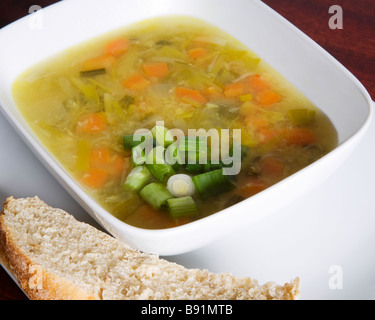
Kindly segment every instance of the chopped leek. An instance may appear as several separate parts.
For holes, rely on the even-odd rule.
[[[170,199],[167,200],[167,204],[171,218],[179,218],[195,216],[198,214],[198,209],[196,204],[193,198],[189,196],[186,197]]]
[[[196,189],[202,198],[207,198],[213,196],[232,190],[234,186],[233,185],[228,176],[223,174],[223,169],[220,169],[208,172],[193,177],[193,181]]]
[[[133,169],[128,176],[124,184],[124,188],[132,190],[137,192],[143,188],[151,178],[151,174],[147,168],[146,166],[138,166]]]
[[[168,190],[173,196],[178,197],[192,196],[195,192],[195,187],[191,177],[189,175],[183,174],[178,174],[170,177],[167,184],[167,188]]]
[[[166,204],[169,199],[173,198],[173,197],[163,184],[159,183],[151,183],[143,188],[140,193],[141,198],[148,203],[154,207],[154,208],[159,209]]]
[[[99,68],[101,69],[96,69],[84,71],[81,71],[80,74],[81,77],[93,77],[98,75],[102,75],[106,73],[106,69],[104,68]]]
[[[315,119],[315,114],[316,114],[315,110],[307,109],[291,109],[288,111],[288,115],[290,120],[294,126],[303,126],[311,124]]]

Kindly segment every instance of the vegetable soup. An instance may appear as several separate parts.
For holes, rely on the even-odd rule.
[[[193,18],[167,16],[144,21],[79,45],[33,67],[18,78],[13,89],[14,98],[21,113],[31,128],[46,147],[83,189],[111,214],[128,224],[145,229],[169,228],[185,224],[225,209],[258,193],[316,161],[337,146],[337,133],[329,119],[295,88],[253,52],[224,32],[202,21]]]

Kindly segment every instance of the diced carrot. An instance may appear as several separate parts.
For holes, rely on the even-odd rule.
[[[90,133],[99,132],[105,129],[106,124],[104,116],[100,113],[93,113],[91,114],[87,114],[81,117],[78,122],[77,125],[77,132],[80,133]]]
[[[115,155],[112,160],[111,163],[111,172],[114,176],[121,177],[124,171],[129,171],[131,164],[130,158],[120,155]]]
[[[149,86],[150,82],[139,74],[136,74],[128,78],[123,81],[123,85],[127,88],[132,90],[139,91]]]
[[[265,82],[259,74],[255,74],[257,75],[251,75],[243,79],[242,82],[243,82],[246,89],[246,91],[259,92],[268,89],[269,87],[268,83]]]
[[[265,156],[259,161],[260,171],[262,176],[277,178],[281,178],[283,175],[285,166],[283,161],[273,156]]]
[[[246,124],[256,131],[260,131],[260,130],[269,128],[270,126],[270,124],[268,120],[263,118],[255,118],[251,116],[245,119]]]
[[[167,76],[169,71],[168,64],[164,62],[160,62],[155,63],[148,63],[143,65],[143,69],[145,73],[148,77],[152,78],[152,77],[160,79],[165,77]]]
[[[91,150],[90,157],[90,167],[100,167],[107,166],[110,161],[110,152],[109,148],[105,147],[101,147],[99,148],[95,148]]]
[[[251,197],[252,196],[266,189],[267,188],[267,184],[262,180],[259,178],[252,178],[246,185],[238,189],[239,195],[245,198]]]
[[[200,47],[198,48],[194,48],[188,51],[189,56],[190,58],[195,60],[206,56],[207,55],[207,51],[204,48]]]
[[[101,55],[90,59],[84,62],[83,67],[84,70],[93,70],[107,68],[113,65],[114,61],[115,61],[114,57],[110,54],[106,53],[106,54]]]
[[[287,142],[293,145],[299,146],[303,146],[311,144],[315,142],[316,142],[316,138],[312,130],[308,128],[291,128],[286,130],[286,136]]]
[[[256,99],[261,105],[265,106],[269,106],[281,101],[281,96],[275,92],[267,89],[260,92],[256,95]]]
[[[270,128],[262,128],[264,129],[260,129],[258,133],[259,142],[264,143],[268,143],[276,140],[281,137],[280,136],[282,132],[280,129]]]
[[[129,45],[128,41],[124,38],[119,38],[107,44],[106,48],[105,50],[106,54],[110,54],[117,57],[123,54],[128,50],[129,46]]]
[[[103,186],[107,180],[109,176],[109,174],[106,170],[97,168],[90,168],[83,174],[82,179],[81,179],[84,184],[91,188],[93,188],[97,189]]]
[[[182,99],[186,98],[191,99],[201,104],[205,104],[207,101],[206,99],[199,91],[182,87],[177,87],[176,90],[176,96],[181,99]]]
[[[237,83],[233,83],[226,85],[224,92],[225,96],[228,97],[236,97],[240,96],[244,94],[244,87],[242,83],[240,82],[235,82]]]

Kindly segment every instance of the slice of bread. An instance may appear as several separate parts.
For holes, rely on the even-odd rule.
[[[92,299],[115,300],[139,299],[162,300],[166,299],[203,300],[258,299],[293,300],[299,296],[299,278],[282,286],[271,282],[260,286],[257,281],[247,278],[235,277],[230,274],[215,274],[206,270],[188,269],[155,256],[143,253],[85,223],[76,221],[73,216],[59,209],[52,208],[36,197],[32,198],[16,199],[9,197],[4,205],[4,210],[0,217],[0,243],[8,263],[20,286],[30,299]]]

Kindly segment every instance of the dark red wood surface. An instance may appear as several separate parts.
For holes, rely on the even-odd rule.
[[[375,100],[375,0],[369,0],[297,0],[265,0],[263,1],[295,25],[329,52],[360,80]],[[0,28],[28,14],[30,6],[37,4],[43,7],[58,1],[48,0],[0,0]],[[0,300],[14,300],[27,299],[3,269],[0,266]],[[328,9],[333,5],[340,5],[343,10],[343,29],[331,29],[328,23],[331,16]]]

